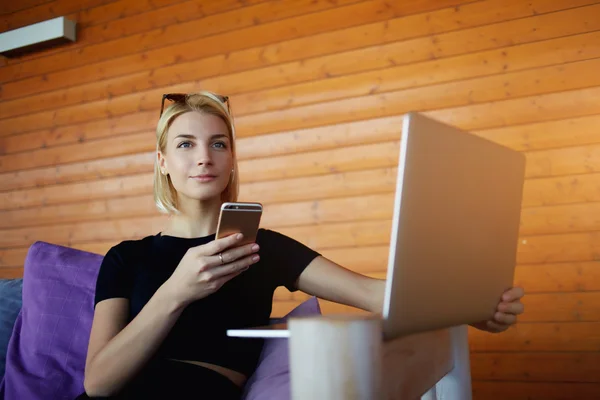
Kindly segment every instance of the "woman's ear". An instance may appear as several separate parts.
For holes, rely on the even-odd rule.
[[[168,175],[168,172],[166,159],[160,150],[157,153],[157,157],[160,170],[162,175]]]

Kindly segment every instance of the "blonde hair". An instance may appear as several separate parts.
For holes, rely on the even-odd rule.
[[[235,146],[235,129],[233,119],[228,107],[224,104],[225,99],[220,96],[208,91],[201,91],[196,93],[185,95],[184,100],[175,102],[166,109],[159,119],[156,130],[156,150],[165,154],[166,150],[168,129],[177,117],[187,112],[196,111],[218,116],[224,121],[228,129],[233,159],[233,168],[228,185],[222,193],[220,198],[224,202],[233,202],[237,201],[239,189],[238,169]],[[154,201],[159,211],[166,214],[179,214],[177,199],[177,192],[172,183],[169,175],[163,175],[157,158],[155,158],[154,173]]]

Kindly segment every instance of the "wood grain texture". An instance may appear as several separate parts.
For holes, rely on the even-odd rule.
[[[484,332],[470,327],[469,336],[471,351],[480,353],[505,351],[510,352],[593,352],[600,351],[600,322],[569,322],[531,323],[521,322],[501,335]]]
[[[373,82],[386,83],[378,86],[377,91],[383,92],[390,87],[407,87],[438,82],[499,72],[512,71],[539,66],[592,58],[598,53],[597,48],[589,45],[599,33],[590,33],[503,47],[497,50],[487,50],[464,54],[457,50],[444,49],[444,53],[438,59],[421,61],[386,69],[382,72],[362,72],[371,68],[377,70],[397,64],[405,64],[411,60],[403,59],[393,63],[375,53],[359,54],[363,62],[346,64],[343,77],[331,70],[332,62],[339,62],[340,55],[319,57],[300,63],[294,63],[256,69],[252,71],[220,76],[203,81],[203,84],[231,94],[236,103],[249,104],[248,107],[275,107],[274,100],[268,99],[270,92],[294,90],[294,96],[282,100],[285,106],[302,103],[304,96],[299,88],[290,85],[296,82],[307,82],[327,78],[312,90],[324,95],[343,95],[356,84],[346,85],[347,80],[362,79],[369,90],[373,90]],[[149,76],[141,75],[132,82],[133,76],[118,77],[113,80],[92,83],[5,102],[0,114],[3,118],[46,109],[55,109],[78,103],[104,98],[108,95],[116,97],[124,93],[138,92],[146,87],[160,86],[161,79],[173,80],[168,67]],[[178,64],[178,74],[190,78],[204,70],[200,64]],[[248,79],[248,73],[258,77],[266,75],[270,76],[270,80]],[[322,84],[339,86],[336,90],[329,86],[325,92],[321,89]],[[358,54],[359,50],[347,53],[348,60]],[[149,99],[156,95],[153,89],[144,97]],[[280,87],[264,93],[260,90],[275,86]],[[481,38],[481,47],[486,48],[485,38]],[[357,72],[355,77],[345,75]],[[327,73],[323,75],[323,68],[328,68]],[[354,91],[362,89],[358,85]],[[125,92],[132,85],[129,92]],[[460,55],[452,57],[456,53]]]
[[[471,356],[472,374],[473,380],[524,381],[600,383],[600,353],[596,352],[582,353],[560,353],[556,352],[538,353],[521,352],[519,353],[494,353],[484,354],[476,353]]]
[[[52,56],[58,58],[57,53],[68,53],[91,45],[166,27],[172,24],[185,22],[196,19],[205,19],[206,23],[203,27],[204,32],[209,31],[219,25],[224,26],[223,19],[214,15],[265,2],[267,0],[233,0],[201,2],[187,0],[118,0],[109,3],[68,14],[67,17],[77,22],[78,26],[85,28],[79,30],[76,42],[64,47],[49,49],[24,56],[14,61],[9,60],[9,65]],[[59,16],[66,15],[57,13],[57,9],[68,12],[76,9],[66,1],[61,1],[58,5],[63,7],[58,8],[56,4],[52,8],[53,13]],[[29,13],[18,17],[32,19],[34,9],[28,9]],[[236,22],[242,26],[247,26],[248,22],[240,18]],[[233,12],[231,18],[238,18]],[[216,32],[222,31],[217,28]]]
[[[415,0],[396,2],[381,0],[230,0],[201,2],[194,0],[26,0],[1,6],[0,32],[63,14],[78,21],[78,42],[0,62],[0,278],[20,278],[29,246],[38,239],[103,255],[119,241],[156,234],[168,221],[154,209],[152,194],[152,172],[155,153],[154,132],[162,93],[210,89],[230,96],[235,117],[241,182],[241,200],[261,201],[265,206],[263,225],[295,238],[348,269],[383,280],[386,276],[393,201],[404,112],[418,111],[525,154],[527,163],[514,283],[525,287],[525,311],[516,326],[498,336],[470,329],[474,399],[588,399],[600,397],[598,362],[600,346],[600,119],[600,4],[594,0]],[[309,296],[279,287],[274,294],[273,316],[283,316]],[[366,312],[322,300],[324,314]]]
[[[572,400],[574,395],[581,400],[594,400],[600,398],[600,383],[581,383],[559,382],[529,382],[507,381],[475,381],[473,384],[473,399],[478,400],[503,400],[507,399],[522,400]]]

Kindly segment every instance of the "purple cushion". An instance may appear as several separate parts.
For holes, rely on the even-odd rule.
[[[250,378],[246,384],[243,396],[243,400],[286,400],[291,398],[289,366],[288,339],[266,339],[263,350],[260,357],[258,366],[255,372]],[[313,315],[321,314],[319,303],[316,297],[312,297],[299,305],[279,321],[286,320],[290,317]]]
[[[4,392],[4,398],[8,400],[51,399],[72,399],[84,391],[83,386],[84,367],[93,316],[93,300],[97,275],[103,256],[69,248],[37,241],[30,248],[24,265],[23,296],[22,308],[15,323],[7,351],[6,372],[0,387],[0,393]]]

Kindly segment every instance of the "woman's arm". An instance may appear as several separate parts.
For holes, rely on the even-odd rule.
[[[308,294],[337,303],[351,306],[378,314],[382,314],[385,289],[385,280],[373,278],[357,273],[345,268],[322,256],[319,256],[313,260],[300,276],[295,284],[298,289]]]
[[[355,307],[378,314],[382,313],[385,289],[385,280],[371,278],[351,271],[319,255],[303,272],[295,283],[298,289],[308,294],[327,300],[346,305]],[[478,329],[495,333],[504,331],[517,322],[517,315],[524,313],[524,307],[520,300],[524,295],[523,289],[519,287],[514,287],[502,294],[502,300],[499,304],[493,319],[470,325]]]
[[[184,308],[172,300],[172,296],[168,296],[160,288],[137,316],[127,325],[129,300],[121,298],[107,299],[97,304],[91,331],[85,370],[84,388],[89,397],[107,397],[119,392],[149,360],[172,328]]]

